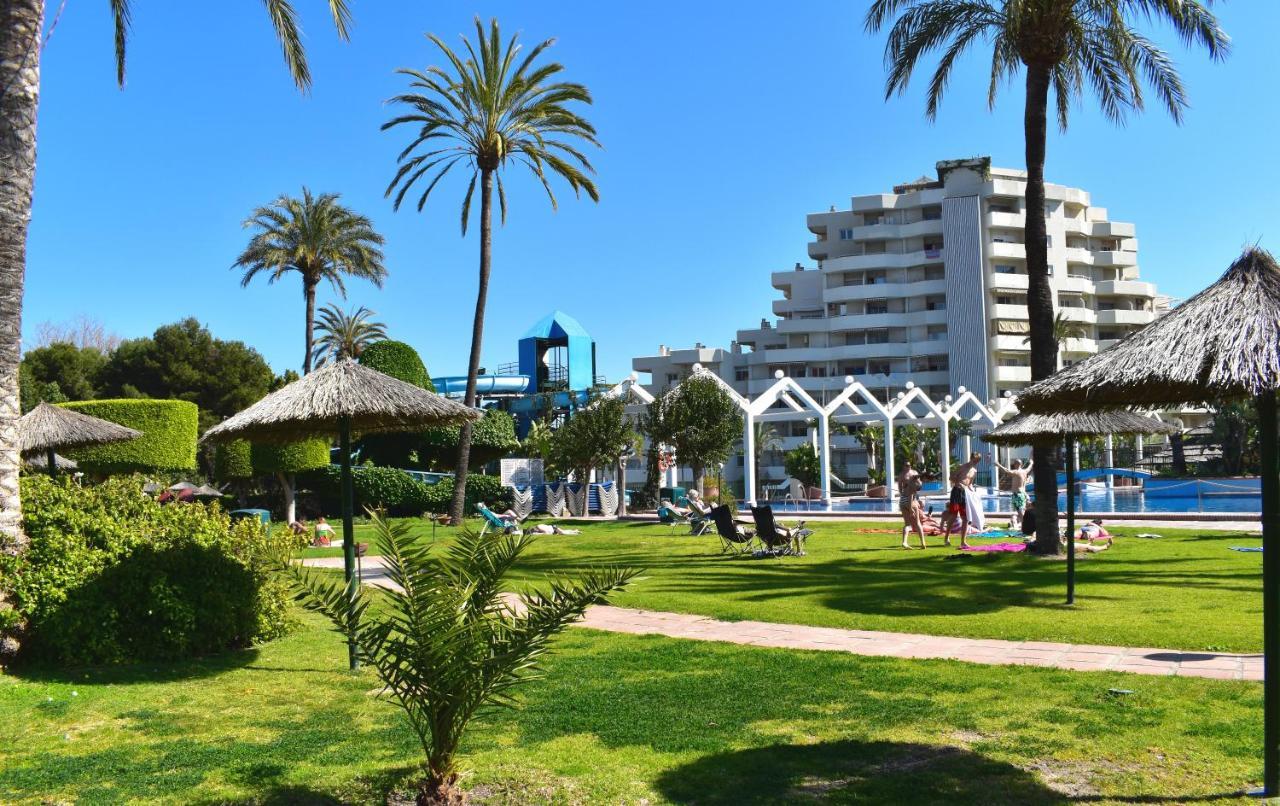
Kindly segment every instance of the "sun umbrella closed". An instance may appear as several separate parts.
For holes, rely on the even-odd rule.
[[[353,491],[350,461],[350,440],[353,432],[413,432],[429,427],[458,424],[479,419],[480,412],[346,359],[315,371],[273,393],[206,432],[204,440],[221,441],[243,438],[259,441],[289,442],[316,436],[338,437],[341,469],[344,549],[344,567],[350,597],[356,594],[354,530],[353,526]],[[349,643],[349,661],[352,669],[357,667],[354,643]]]
[[[51,476],[55,476],[58,468],[58,462],[53,458],[55,449],[106,444],[130,440],[142,436],[141,432],[112,422],[41,402],[19,420],[18,425],[19,448],[22,453],[44,452],[45,456],[45,465]]]
[[[1277,444],[1277,392],[1280,388],[1280,269],[1271,253],[1252,247],[1242,254],[1218,281],[1155,322],[1104,351],[1035,384],[1020,394],[1018,405],[1022,411],[1048,412],[1077,411],[1124,405],[1156,406],[1189,403],[1214,403],[1228,399],[1251,398],[1258,414],[1261,469],[1263,551],[1265,684],[1264,794],[1270,798],[1280,794],[1280,673],[1273,673],[1272,665],[1280,662],[1280,449]]]
[[[1077,437],[1100,435],[1168,434],[1178,432],[1177,428],[1161,421],[1125,410],[1106,410],[1052,414],[1021,414],[981,437],[986,442],[1003,445],[1029,445],[1051,443],[1066,440],[1067,531],[1067,604],[1075,604],[1075,469],[1074,445]]]

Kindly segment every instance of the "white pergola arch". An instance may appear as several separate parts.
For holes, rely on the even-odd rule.
[[[817,419],[818,441],[821,469],[821,495],[828,509],[831,504],[831,460],[830,423],[881,423],[884,427],[884,463],[887,499],[892,500],[895,494],[894,427],[907,424],[940,429],[941,471],[944,478],[950,474],[950,428],[953,421],[968,420],[979,432],[992,430],[1017,411],[1016,400],[1008,395],[998,400],[985,402],[963,387],[959,387],[955,398],[948,394],[942,401],[934,401],[919,387],[908,381],[906,390],[888,401],[882,401],[866,386],[851,376],[845,376],[845,387],[825,405],[820,404],[794,379],[777,371],[774,384],[754,399],[745,397],[719,376],[695,363],[691,377],[711,378],[738,407],[744,418],[743,448],[744,490],[746,501],[756,505],[757,471],[755,463],[755,423]],[[639,385],[634,374],[605,394],[612,395],[630,394],[633,403],[650,403],[655,398]],[[964,443],[966,455],[971,452],[971,438],[967,436]]]

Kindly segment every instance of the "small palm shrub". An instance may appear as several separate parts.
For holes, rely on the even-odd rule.
[[[558,577],[551,578],[549,591],[512,595],[501,592],[507,573],[536,538],[529,536],[484,536],[464,529],[446,549],[431,541],[412,539],[404,523],[392,525],[375,513],[371,522],[390,580],[396,587],[375,599],[366,588],[349,600],[342,580],[295,565],[289,567],[305,607],[328,617],[355,646],[359,660],[373,668],[383,683],[385,695],[403,710],[425,753],[425,778],[418,787],[418,804],[459,804],[464,798],[459,782],[458,746],[469,723],[483,708],[514,705],[514,688],[539,676],[538,659],[547,651],[550,639],[594,604],[627,585],[638,572],[617,567],[587,570],[577,582]]]

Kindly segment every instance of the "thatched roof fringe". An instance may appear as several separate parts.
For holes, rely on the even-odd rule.
[[[80,446],[97,445],[130,440],[142,436],[141,432],[99,418],[42,402],[21,418],[18,424],[19,448],[22,453]]]
[[[1249,248],[1234,262],[1220,280],[1156,321],[1108,349],[1029,387],[1020,394],[1017,406],[1024,411],[1069,411],[1111,406],[1150,406],[1216,402],[1280,390],[1280,267],[1270,253],[1260,248]]]
[[[244,438],[265,442],[288,442],[308,437],[331,437],[337,432],[341,418],[349,418],[351,430],[362,433],[418,431],[425,427],[458,424],[479,419],[482,413],[349,360],[344,360],[317,370],[266,397],[206,432],[203,440],[216,441]]]

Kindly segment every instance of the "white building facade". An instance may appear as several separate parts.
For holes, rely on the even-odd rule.
[[[633,370],[648,375],[647,389],[656,394],[685,378],[698,363],[749,397],[766,390],[779,369],[823,404],[842,389],[847,375],[887,398],[904,390],[909,380],[936,400],[965,386],[984,402],[1018,391],[1030,383],[1025,245],[1026,172],[991,167],[988,157],[936,163],[936,175],[894,187],[892,193],[854,196],[848,209],[808,215],[809,256],[817,266],[772,273],[772,284],[782,295],[772,303],[775,320],[762,319],[759,327],[740,330],[730,348],[659,349],[658,355],[633,358]],[[1045,188],[1050,277],[1056,308],[1071,330],[1061,344],[1060,359],[1066,365],[1097,352],[1145,325],[1168,309],[1169,301],[1139,277],[1138,248],[1134,224],[1112,221],[1084,190],[1051,184]],[[856,482],[866,477],[866,458],[861,443],[851,435],[833,436],[832,473],[838,478]],[[762,458],[761,479],[782,478],[781,453],[812,437],[806,423],[775,423],[781,443]],[[730,465],[725,476],[740,479],[740,466]]]

